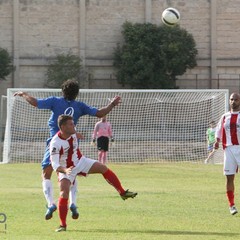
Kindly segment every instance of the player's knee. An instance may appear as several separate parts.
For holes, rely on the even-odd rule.
[[[51,179],[51,174],[52,176],[53,169],[51,165],[47,166],[47,167],[43,169],[42,174],[42,178],[45,179]]]
[[[68,199],[69,197],[69,191],[60,191],[60,197],[63,198]]]
[[[106,173],[108,169],[106,165],[102,164],[101,165],[101,172],[102,174]]]

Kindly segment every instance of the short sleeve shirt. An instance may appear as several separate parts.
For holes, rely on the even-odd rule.
[[[50,129],[50,137],[53,137],[59,130],[57,122],[58,116],[64,114],[73,116],[74,124],[77,124],[77,122],[80,117],[85,115],[96,116],[98,109],[94,107],[92,107],[82,102],[74,100],[70,101],[69,101],[62,97],[48,97],[50,98],[41,99],[37,99],[37,107],[40,109],[46,109],[51,110],[52,113],[48,121],[48,125]]]

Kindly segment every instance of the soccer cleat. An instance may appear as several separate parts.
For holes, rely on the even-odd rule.
[[[234,205],[229,208],[231,215],[234,215],[238,213],[237,208],[236,209],[235,205]]]
[[[138,193],[132,192],[131,192],[128,190],[127,190],[122,194],[120,195],[123,200],[125,200],[129,198],[133,198],[137,196]]]
[[[66,227],[60,225],[59,228],[56,229],[55,232],[61,232],[66,231]]]
[[[79,217],[79,213],[78,213],[76,205],[72,203],[70,207],[70,209],[72,213],[72,218],[74,219],[78,219]]]
[[[49,206],[45,215],[45,219],[48,220],[52,218],[53,212],[57,210],[57,207],[54,203],[50,208]]]

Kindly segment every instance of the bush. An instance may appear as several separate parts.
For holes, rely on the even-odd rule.
[[[57,88],[61,86],[63,82],[67,80],[68,79],[74,79],[78,81],[80,81],[81,61],[80,57],[69,53],[67,54],[61,54],[57,55],[56,59],[48,66],[47,73],[47,81],[46,86],[49,87],[55,87]]]
[[[0,48],[0,80],[6,80],[6,78],[10,73],[14,71],[14,68],[12,64],[12,59],[9,54],[8,51],[2,48]]]
[[[196,59],[197,51],[195,42],[191,34],[190,34],[185,30],[177,26],[173,27],[159,26],[150,23],[140,24],[134,24],[127,22],[123,24],[123,29],[122,33],[124,38],[124,42],[122,46],[118,45],[114,53],[114,65],[116,69],[116,76],[119,83],[123,86],[128,85],[132,88],[141,89],[152,89],[175,88],[176,76],[184,74],[188,68],[194,68],[196,65]]]

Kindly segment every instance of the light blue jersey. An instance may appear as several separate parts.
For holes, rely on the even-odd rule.
[[[47,145],[42,163],[42,167],[43,169],[52,163],[50,163],[49,144],[52,138],[59,130],[57,122],[58,117],[63,114],[70,115],[72,116],[75,124],[76,125],[78,120],[80,117],[85,115],[96,116],[98,109],[94,107],[89,106],[86,104],[82,102],[74,100],[69,101],[65,99],[62,97],[48,97],[50,98],[41,99],[37,99],[37,107],[40,109],[46,109],[51,110],[52,113],[49,119],[48,123],[50,130],[50,137],[47,141]]]

